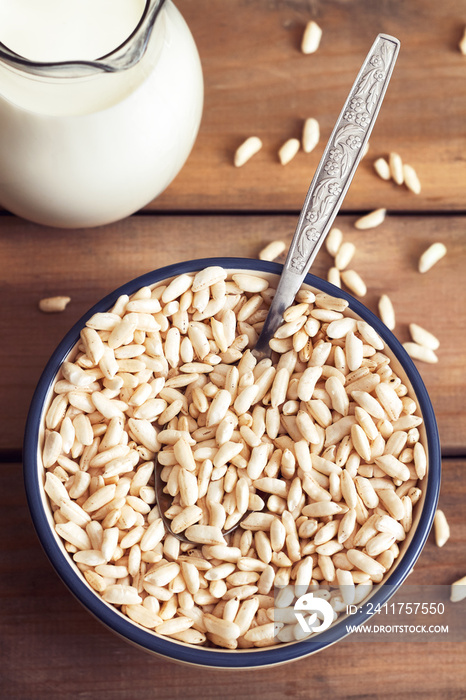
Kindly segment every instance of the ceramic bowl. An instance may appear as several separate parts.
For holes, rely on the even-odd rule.
[[[41,460],[41,447],[44,431],[43,423],[46,409],[50,402],[53,386],[61,365],[78,342],[80,331],[94,313],[109,310],[121,294],[130,295],[143,286],[154,285],[182,273],[192,273],[211,265],[219,265],[230,270],[245,271],[274,276],[280,275],[282,266],[276,263],[237,258],[210,258],[179,263],[150,272],[127,283],[101,300],[80,319],[67,334],[48,361],[34,394],[28,416],[24,442],[24,476],[28,502],[35,528],[44,549],[53,567],[69,589],[85,608],[110,629],[128,641],[145,650],[173,660],[213,668],[251,668],[272,666],[292,661],[317,652],[348,636],[347,625],[358,625],[370,619],[370,611],[387,601],[401,585],[411,571],[421,552],[431,528],[438,500],[441,464],[437,425],[429,396],[416,367],[397,339],[380,320],[360,302],[345,292],[310,274],[305,278],[305,285],[348,300],[351,311],[358,317],[368,322],[384,340],[394,368],[417,401],[424,421],[420,428],[421,436],[428,454],[428,470],[422,484],[422,497],[414,509],[413,526],[406,539],[400,546],[400,555],[382,583],[375,586],[370,597],[370,610],[366,607],[366,602],[353,614],[340,616],[327,630],[308,639],[264,648],[232,650],[208,647],[196,647],[161,636],[138,625],[101,599],[87,583],[54,531],[51,510],[43,487],[44,471]]]

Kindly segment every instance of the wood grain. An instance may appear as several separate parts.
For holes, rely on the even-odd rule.
[[[401,39],[401,53],[372,137],[369,155],[362,161],[343,206],[346,211],[369,210],[383,205],[394,211],[466,210],[466,161],[464,155],[464,131],[466,62],[457,47],[466,21],[457,0],[423,0],[374,2],[370,0],[335,0],[330,3],[319,0],[230,0],[227,6],[223,0],[179,0],[175,3],[187,21],[197,43],[203,67],[205,86],[204,112],[199,136],[183,170],[161,196],[147,206],[148,210],[195,211],[288,211],[300,209],[313,174],[362,61],[379,31],[391,34]],[[416,169],[422,182],[422,194],[417,196],[391,182],[381,181],[373,172],[373,160],[394,150]],[[304,119],[312,116],[320,122],[321,141],[310,155],[301,151],[289,165],[281,166],[276,152],[289,137],[300,138]],[[250,135],[258,135],[263,141],[263,150],[241,169],[232,166],[235,149]],[[316,54],[305,56],[299,49],[304,26],[312,18],[324,29],[321,44]]]
[[[457,49],[465,24],[464,10],[456,0],[382,0],[229,0],[174,0],[193,32],[200,52],[205,78],[205,108],[199,136],[185,167],[166,191],[141,214],[100,229],[71,231],[35,226],[3,212],[0,216],[0,291],[2,300],[0,458],[0,697],[10,700],[146,700],[266,698],[270,700],[349,698],[356,700],[459,700],[465,697],[465,629],[459,631],[460,642],[443,641],[358,644],[354,635],[317,655],[283,667],[259,671],[221,672],[176,665],[137,650],[106,630],[81,607],[57,577],[41,549],[28,513],[18,459],[28,407],[44,364],[63,336],[89,307],[114,288],[143,273],[178,261],[219,255],[256,258],[263,245],[279,237],[289,244],[309,183],[357,71],[376,35],[382,31],[401,38],[401,53],[365,159],[361,163],[337,221],[347,239],[358,245],[352,264],[369,286],[364,302],[374,311],[381,292],[391,295],[397,314],[396,334],[402,342],[408,339],[407,323],[415,322],[436,333],[441,341],[438,366],[416,363],[431,397],[439,426],[444,459],[440,503],[451,525],[451,540],[439,550],[431,535],[408,583],[433,584],[447,586],[466,573],[466,521],[463,513],[466,494],[466,411],[465,404],[466,326],[464,322],[466,251],[466,166],[464,134],[466,60]],[[416,169],[423,184],[419,197],[373,174],[373,160],[394,150]],[[303,121],[311,116],[319,120],[322,140],[311,154],[300,152],[288,166],[280,166],[276,152],[290,136],[300,137]],[[425,276],[416,272],[419,254],[437,239],[447,244],[448,255]],[[240,170],[232,165],[235,148],[252,133],[262,137],[264,149]],[[356,212],[385,207],[392,213],[379,229],[360,233],[353,226]],[[298,47],[307,20],[317,20],[324,32],[318,53],[305,57]],[[37,310],[39,298],[60,294],[70,295],[72,301],[62,314],[46,315]],[[332,259],[322,250],[312,272],[324,278]],[[465,600],[453,609],[464,616]]]
[[[457,48],[465,22],[457,0],[414,0],[410,2],[361,0],[326,2],[315,0],[236,0],[225,5],[224,0],[179,0],[177,4],[192,30],[200,52],[205,78],[205,109],[199,136],[188,162],[171,186],[149,207],[159,210],[264,210],[279,211],[300,209],[316,166],[365,55],[379,32],[390,33],[401,40],[401,53],[371,140],[369,155],[363,160],[343,205],[346,211],[362,210],[385,206],[393,210],[466,210],[466,161],[464,155],[464,115],[466,111],[466,91],[461,88],[466,77],[466,61]],[[394,184],[381,181],[373,172],[373,160],[394,150],[407,162],[416,168],[422,183],[422,194],[417,196]],[[321,142],[310,155],[301,151],[288,166],[281,166],[276,155],[281,144],[290,137],[300,137],[304,119],[313,116],[321,123]],[[251,134],[263,139],[263,150],[241,169],[233,168],[233,154],[238,145]],[[318,52],[305,56],[299,49],[305,23],[310,19],[316,20],[324,31]]]
[[[0,240],[0,258],[4,265],[2,277],[4,327],[8,330],[0,347],[3,374],[3,391],[9,405],[0,424],[0,449],[18,449],[21,443],[27,409],[42,369],[58,342],[87,309],[112,290],[136,276],[174,262],[212,256],[257,257],[259,250],[269,241],[278,238],[290,241],[296,221],[294,216],[140,216],[100,229],[69,232],[35,226],[14,217],[2,217],[4,233]],[[351,264],[364,278],[369,290],[363,302],[375,311],[380,294],[388,292],[394,304],[398,319],[396,335],[402,341],[408,340],[407,323],[415,322],[437,334],[441,342],[438,365],[417,364],[436,410],[444,454],[466,453],[466,411],[462,393],[466,355],[466,327],[460,320],[464,314],[466,292],[462,277],[466,262],[466,247],[464,241],[464,217],[390,216],[378,229],[362,232],[353,228],[355,217],[343,216],[337,219],[346,239],[356,243],[357,252]],[[419,254],[438,238],[448,246],[448,255],[428,273],[422,275],[415,271]],[[62,294],[70,296],[72,300],[64,313],[45,315],[36,308],[40,298]],[[313,272],[324,279],[332,261],[327,251],[321,250],[313,267]]]
[[[439,637],[423,642],[380,642],[376,644],[358,642],[353,635],[318,654],[285,666],[253,671],[213,671],[171,663],[135,648],[109,632],[79,604],[61,582],[43,553],[30,521],[23,490],[21,464],[0,464],[0,524],[2,535],[0,555],[0,695],[9,700],[65,700],[77,698],[81,700],[148,700],[154,698],[195,700],[199,698],[228,700],[262,698],[280,700],[284,698],[326,700],[334,697],[385,700],[418,698],[457,700],[464,699],[466,639],[456,628],[452,631],[462,641],[454,643]],[[466,526],[461,511],[466,495],[464,475],[466,460],[444,460],[441,502],[451,526],[452,538],[442,549],[436,548],[432,534],[406,585],[444,585],[443,599],[448,606],[448,585],[465,574],[466,546]],[[427,657],[433,662],[424,663]]]

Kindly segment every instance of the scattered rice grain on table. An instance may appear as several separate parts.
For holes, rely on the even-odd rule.
[[[403,173],[404,183],[409,190],[416,194],[420,194],[421,190],[421,184],[418,175],[414,168],[408,164],[403,164]]]
[[[424,345],[421,345],[415,342],[404,342],[403,346],[409,355],[413,358],[430,364],[434,364],[438,362],[438,358],[434,351]]]
[[[379,208],[356,220],[354,224],[355,228],[361,230],[365,230],[369,229],[374,228],[382,224],[385,219],[386,215],[386,209],[382,208]]]
[[[234,156],[234,163],[235,167],[240,167],[247,163],[251,158],[261,150],[262,146],[262,142],[260,138],[255,136],[251,136],[246,139],[237,149]]]
[[[403,162],[401,157],[398,153],[394,152],[390,152],[389,157],[389,164],[391,176],[397,185],[402,185],[404,181]]]
[[[302,140],[302,146],[305,153],[310,153],[317,145],[319,141],[320,137],[320,129],[318,121],[314,118],[309,118],[305,120],[303,127]]]
[[[301,51],[305,54],[311,54],[316,52],[319,47],[322,35],[322,30],[318,24],[314,21],[309,21],[306,25],[303,35],[301,43]]]
[[[339,228],[333,227],[330,231],[325,239],[325,244],[327,251],[332,257],[336,256],[341,245],[343,241],[343,233]]]
[[[466,55],[466,28],[465,26],[463,33],[463,35],[458,45],[461,53],[464,55]]]
[[[438,262],[445,256],[447,252],[447,248],[443,243],[439,242],[435,242],[428,247],[421,255],[418,264],[418,269],[420,273],[424,273],[428,271]]]
[[[284,165],[288,164],[295,157],[298,152],[300,148],[300,141],[296,138],[290,138],[281,146],[278,152],[278,156],[281,164]]]
[[[341,279],[340,272],[337,267],[333,266],[333,267],[329,268],[327,275],[327,280],[332,284],[333,284],[338,287],[341,288]]]
[[[362,297],[367,293],[367,288],[365,283],[359,274],[354,270],[350,270],[346,269],[341,271],[341,278],[343,282],[348,288],[351,292],[357,296]]]
[[[40,310],[45,313],[58,313],[64,311],[67,306],[72,299],[68,296],[55,296],[41,299],[38,305]]]
[[[259,255],[259,259],[267,261],[273,261],[278,257],[285,251],[286,247],[286,243],[284,241],[276,240],[271,242],[260,251]]]
[[[383,157],[379,157],[379,158],[375,160],[373,165],[376,172],[380,178],[387,181],[391,179],[391,174],[390,167],[387,161]]]
[[[450,600],[453,602],[458,602],[466,598],[466,575],[460,579],[454,582],[451,586]]]
[[[380,298],[378,304],[378,309],[380,317],[383,322],[390,330],[394,330],[396,323],[395,313],[394,309],[393,304],[390,298],[387,294],[383,294]]]
[[[346,268],[353,258],[356,251],[356,247],[353,243],[348,241],[344,241],[340,245],[336,254],[335,255],[335,266],[340,272]]]
[[[437,509],[434,518],[434,526],[435,540],[438,547],[443,547],[449,539],[450,535],[450,528],[446,517],[442,509]]]
[[[440,345],[440,342],[436,336],[429,331],[415,323],[411,323],[409,326],[409,330],[413,341],[429,349],[434,351],[438,349]]]

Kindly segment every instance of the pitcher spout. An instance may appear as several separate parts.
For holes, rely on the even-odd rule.
[[[144,55],[159,13],[163,6],[166,0],[147,0],[145,9],[138,25],[133,32],[122,45],[96,62],[101,70],[108,72],[112,72],[129,69],[139,62]]]
[[[145,53],[157,18],[166,0],[147,0],[138,24],[128,37],[117,47],[99,58],[93,60],[41,61],[31,60],[19,54],[0,41],[0,60],[18,69],[34,75],[46,77],[84,77],[98,72],[113,73],[126,70],[134,66],[141,60]]]

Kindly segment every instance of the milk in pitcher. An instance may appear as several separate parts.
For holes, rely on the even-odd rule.
[[[149,32],[144,23],[157,3],[151,0],[20,0],[0,0],[0,43],[10,51],[0,49],[0,204],[14,213],[39,223],[62,227],[96,226],[118,220],[140,209],[164,190],[183,166],[195,141],[201,119],[203,100],[203,84],[200,60],[193,38],[183,18],[170,0],[161,3]],[[137,61],[131,55],[132,43],[145,47]]]

